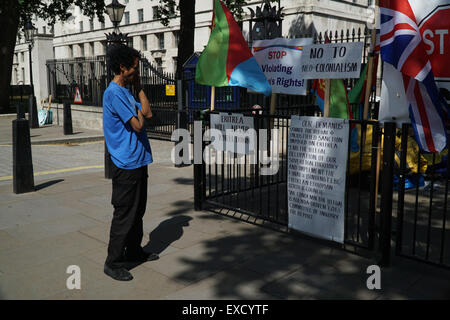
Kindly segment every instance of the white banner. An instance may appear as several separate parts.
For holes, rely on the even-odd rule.
[[[269,40],[258,40],[253,42],[252,53],[260,66],[272,88],[272,93],[278,93],[298,95],[306,95],[306,81],[304,80],[300,71],[300,65],[302,57],[303,46],[313,44],[313,38],[289,39],[277,38]]]
[[[347,155],[349,134],[349,124],[347,119],[340,119],[317,117],[306,117],[292,116],[289,134],[288,151],[288,220],[289,227],[317,237],[342,243],[344,242],[344,221],[346,174]]]
[[[305,46],[301,62],[301,74],[304,79],[333,79],[356,78],[360,77],[361,62],[362,58],[363,42],[353,42],[351,43],[334,43]]]
[[[381,122],[396,122],[397,127],[401,129],[402,123],[410,123],[409,108],[403,83],[402,74],[391,65],[387,63],[383,63],[383,74],[380,105],[378,120]]]
[[[247,155],[254,151],[256,138],[256,133],[254,130],[254,118],[245,116],[243,114],[235,113],[219,113],[219,114],[210,114],[210,125],[212,140],[211,145],[214,149],[221,151],[226,151],[239,154],[245,154]],[[214,133],[213,129],[218,131]]]

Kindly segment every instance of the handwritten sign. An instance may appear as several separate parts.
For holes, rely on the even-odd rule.
[[[290,39],[279,38],[268,40],[259,40],[253,42],[252,53],[260,66],[272,88],[272,93],[278,93],[300,95],[306,95],[306,82],[300,71],[300,64],[303,53],[303,49],[305,45],[309,45],[313,43],[313,39],[309,38],[295,39]]]
[[[348,119],[342,119],[292,116],[289,134],[288,155],[288,213],[289,227],[318,237],[342,243],[344,239],[344,212],[346,177],[346,170],[349,128]]]
[[[222,151],[226,151],[239,154],[250,154],[255,149],[256,133],[254,130],[254,121],[253,117],[248,117],[238,113],[219,113],[219,114],[210,114],[210,125],[212,140],[211,144],[214,149]],[[215,133],[214,130],[218,130]]]
[[[301,74],[304,79],[332,79],[355,78],[359,78],[360,74],[362,54],[363,44],[362,42],[355,42],[351,43],[336,43],[324,44],[305,46],[301,62]]]

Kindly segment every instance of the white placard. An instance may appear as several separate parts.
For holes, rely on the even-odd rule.
[[[254,130],[254,121],[253,117],[248,117],[238,113],[219,113],[219,114],[210,114],[210,129],[218,130],[218,132],[211,131],[211,146],[215,149],[221,151],[226,151],[239,154],[250,154],[254,149],[256,138],[256,134]],[[215,133],[219,133],[218,137]]]
[[[388,63],[383,63],[383,74],[380,105],[378,120],[383,123],[386,122],[396,122],[398,128],[401,128],[403,123],[410,123],[409,107],[404,88],[402,74],[391,65]]]
[[[272,93],[279,93],[297,95],[306,95],[306,82],[301,75],[300,68],[301,60],[304,46],[314,43],[312,38],[291,39],[277,38],[269,40],[258,40],[253,42],[252,53],[260,66],[272,88]]]
[[[360,78],[361,60],[362,58],[363,42],[353,42],[351,43],[336,43],[312,45],[304,47],[300,70],[301,74],[304,79],[333,79],[356,78]]]
[[[348,153],[349,124],[347,119],[341,119],[317,117],[306,117],[292,116],[289,134],[288,151],[288,215],[289,227],[317,237],[342,243],[344,242],[344,221],[346,174],[346,168]]]

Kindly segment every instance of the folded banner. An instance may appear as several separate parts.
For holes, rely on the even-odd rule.
[[[200,84],[220,87],[225,86],[238,86],[245,87],[254,91],[262,93],[267,96],[271,95],[272,90],[264,74],[247,45],[240,29],[227,7],[220,0],[214,0],[214,9],[213,22],[211,34],[207,45],[199,58],[196,69],[195,81]]]
[[[403,83],[409,107],[409,114],[415,131],[416,139],[421,149],[428,152],[440,152],[447,146],[447,136],[445,128],[445,115],[448,115],[448,106],[437,88],[430,60],[426,46],[414,12],[411,5],[418,2],[413,0],[380,0],[381,30],[380,42],[382,59],[393,66],[402,73]],[[448,0],[440,2],[448,4]]]

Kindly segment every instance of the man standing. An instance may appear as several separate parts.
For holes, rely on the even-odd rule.
[[[107,57],[114,77],[105,91],[103,98],[103,126],[105,141],[112,160],[112,195],[111,202],[114,207],[114,212],[110,232],[110,238],[108,248],[108,254],[104,267],[104,272],[115,280],[128,281],[133,279],[132,275],[125,267],[127,262],[141,262],[159,259],[158,255],[145,253],[141,246],[143,234],[143,226],[142,219],[146,209],[147,193],[148,164],[152,163],[152,155],[150,146],[144,126],[145,118],[151,118],[152,114],[149,102],[141,87],[139,73],[139,52],[132,48],[122,44],[113,44],[108,48]],[[140,102],[137,102],[127,87],[132,84]]]

